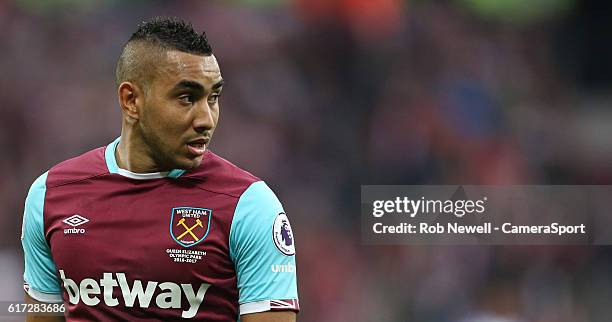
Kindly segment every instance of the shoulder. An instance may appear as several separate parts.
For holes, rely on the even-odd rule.
[[[213,192],[224,194],[238,199],[253,183],[261,181],[260,179],[249,172],[242,169],[225,159],[217,155],[210,151],[207,151],[201,164],[197,169],[185,173],[181,178],[195,182],[199,188]]]
[[[289,221],[281,203],[275,194],[264,181],[259,181],[250,185],[246,191],[241,196],[237,204],[232,222],[230,237],[230,244],[234,249],[238,245],[245,243],[245,239],[253,241],[257,244],[267,241],[270,236],[273,236],[277,247],[284,255],[293,255],[295,251],[292,244],[284,246],[278,243],[277,237],[280,237],[279,233],[284,229],[283,225],[289,225]]]
[[[84,153],[76,157],[64,161],[54,166],[48,171],[48,175],[46,179],[46,187],[50,188],[76,182],[101,175],[108,174],[109,172],[105,162],[104,153],[106,147],[100,147]]]

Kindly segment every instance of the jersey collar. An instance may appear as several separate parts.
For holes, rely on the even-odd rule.
[[[115,156],[115,152],[118,145],[120,141],[120,136],[107,146],[105,150],[105,158],[107,167],[110,173],[118,174],[129,178],[141,180],[153,179],[166,178],[166,177],[173,178],[177,178],[187,171],[186,170],[180,169],[174,169],[170,171],[164,172],[140,173],[135,173],[118,167]]]

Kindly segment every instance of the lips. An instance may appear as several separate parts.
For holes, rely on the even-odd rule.
[[[187,143],[187,147],[190,153],[196,156],[200,156],[204,154],[207,145],[209,141],[209,139],[204,138],[200,138],[198,139],[192,140]]]

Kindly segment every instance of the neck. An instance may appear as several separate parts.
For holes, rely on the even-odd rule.
[[[135,135],[132,131],[125,130],[125,127],[122,131],[120,141],[115,152],[115,156],[118,167],[135,173],[144,173],[159,172],[161,171],[159,167],[152,158],[149,152],[146,148],[146,145],[139,136]]]

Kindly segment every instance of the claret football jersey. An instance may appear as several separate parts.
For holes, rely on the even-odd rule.
[[[166,173],[136,174],[118,167],[115,158],[118,139],[110,144],[58,164],[35,180],[26,198],[22,238],[25,259],[24,288],[31,298],[43,302],[65,302],[68,321],[145,321],[158,320],[231,321],[239,319],[239,315],[274,310],[299,310],[296,281],[295,243],[289,220],[276,196],[264,182],[207,150],[200,166],[192,170],[173,170]]]

